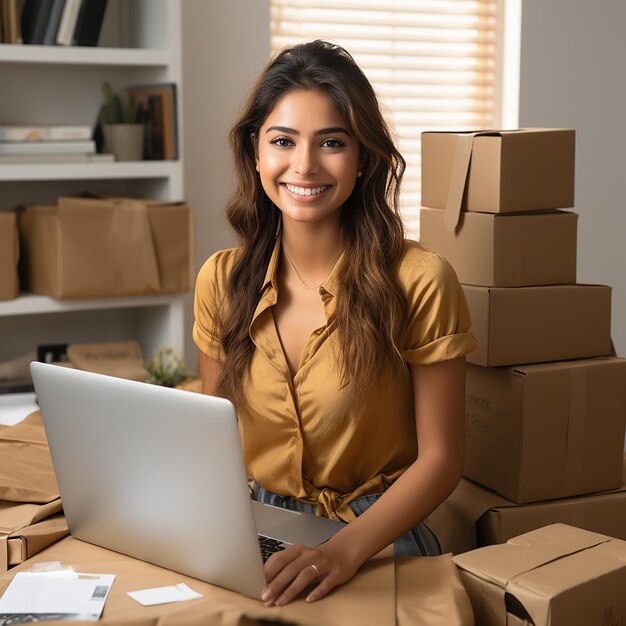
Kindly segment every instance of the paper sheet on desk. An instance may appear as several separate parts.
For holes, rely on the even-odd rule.
[[[192,599],[196,599],[204,596],[194,591],[185,584],[181,583],[174,586],[166,586],[135,591],[131,591],[127,592],[129,596],[144,606],[149,606],[174,602],[186,601]]]
[[[101,614],[115,575],[77,573],[70,569],[50,572],[21,572],[16,574],[11,583],[0,600],[0,620],[13,617],[17,620],[22,616],[54,616],[58,619],[80,619],[97,621]]]

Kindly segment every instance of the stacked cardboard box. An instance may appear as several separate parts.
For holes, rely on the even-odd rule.
[[[426,247],[445,256],[453,264],[466,294],[479,347],[468,359],[466,395],[466,453],[464,476],[517,503],[539,502],[620,488],[626,408],[626,360],[611,356],[610,319],[610,286],[576,284],[576,214],[561,210],[574,204],[574,131],[570,129],[527,129],[515,131],[466,133],[422,133],[422,189],[421,240]]]

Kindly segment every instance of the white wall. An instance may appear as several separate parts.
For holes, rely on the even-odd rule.
[[[624,68],[626,57],[626,2],[622,0],[603,0],[597,3],[586,0],[523,0],[522,13],[519,126],[573,127],[577,130],[576,153],[576,210],[579,214],[578,257],[578,282],[609,284],[613,287],[612,314],[612,334],[617,353],[626,356],[626,126],[626,74]]]
[[[196,258],[197,270],[211,253],[234,243],[223,212],[233,180],[229,149],[227,143],[227,133],[250,85],[269,58],[269,0],[183,0],[182,5],[183,53],[185,194],[196,213]],[[186,354],[190,371],[196,371],[197,351],[191,339],[192,314],[190,310],[187,317],[187,336]]]

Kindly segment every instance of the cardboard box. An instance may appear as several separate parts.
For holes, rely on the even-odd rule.
[[[497,626],[529,624],[536,626],[601,626],[626,623],[626,542],[603,535],[561,524],[555,524],[517,537],[501,545],[486,547],[454,557],[474,609],[476,623],[482,626]]]
[[[577,214],[568,212],[556,211],[516,215],[466,212],[462,214],[456,231],[452,232],[445,225],[445,210],[422,208],[420,214],[420,238],[425,247],[444,256],[453,266],[461,283],[486,286],[507,287],[576,283]]]
[[[574,203],[575,149],[575,131],[571,129],[521,129],[508,131],[442,132],[425,132],[421,134],[422,206],[445,209],[450,212],[450,226],[454,228],[461,210],[496,213],[528,211],[572,207]]]
[[[19,293],[18,268],[19,248],[16,223],[16,216],[14,212],[4,212],[0,211],[0,300],[6,300],[16,298]]]
[[[610,357],[504,368],[484,368],[468,364],[466,371],[466,448],[464,472],[465,476],[517,502],[540,501],[619,488],[621,484],[624,434],[626,419],[626,359]]]
[[[609,355],[612,351],[610,334],[611,314],[611,288],[606,285],[569,285],[543,286],[506,288],[463,285],[472,318],[472,331],[478,342],[478,348],[466,357],[468,362],[484,366],[500,366],[553,361]]]
[[[459,554],[484,546],[502,543],[518,535],[555,523],[563,523],[624,540],[626,539],[626,456],[624,456],[622,485],[619,489],[575,497],[525,504],[517,504],[463,477],[455,490],[425,521],[438,538],[444,552]]]
[[[119,198],[96,199],[92,198],[60,198],[55,206],[29,206],[20,212],[18,225],[23,249],[23,273],[27,289],[33,292],[60,298],[110,297],[188,291],[193,287],[193,226],[191,208],[184,203],[170,203]]]

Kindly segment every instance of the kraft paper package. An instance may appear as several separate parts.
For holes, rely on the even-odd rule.
[[[265,608],[261,602],[222,588],[68,537],[50,547],[22,565],[0,576],[0,595],[17,571],[26,571],[36,563],[58,561],[81,572],[118,574],[110,592],[100,622],[104,626],[120,626],[128,624],[135,626],[179,626],[261,626],[275,623],[296,626],[419,626],[474,626],[474,619],[471,604],[450,554],[437,557],[408,557],[394,560],[391,549],[385,550],[364,565],[352,580],[334,590],[324,599],[315,603],[307,603],[303,595],[285,607]],[[179,584],[183,582],[204,597],[188,602],[178,602],[146,607],[140,605],[126,594],[130,591]]]
[[[67,356],[73,368],[142,382],[146,381],[148,375],[144,363],[144,359],[139,344],[135,341],[117,342],[93,344],[69,344],[67,348]]]
[[[16,221],[16,214],[13,212],[0,211],[0,300],[15,299],[19,293],[18,266],[19,248]]]
[[[10,566],[21,562],[66,535],[68,531],[65,519],[60,513],[62,506],[40,413],[36,412],[27,417],[23,422],[13,426],[0,426],[0,571],[5,571]]]
[[[19,214],[18,226],[23,253],[23,274],[26,290],[58,298],[92,298],[184,292],[192,289],[193,261],[193,226],[191,209],[187,204],[137,200],[128,198],[98,198],[60,197],[55,205],[35,205],[22,208]]]
[[[622,624],[626,619],[626,541],[563,524],[554,524],[511,539],[505,544],[485,547],[453,557],[474,608],[476,623],[482,626],[580,626]]]

